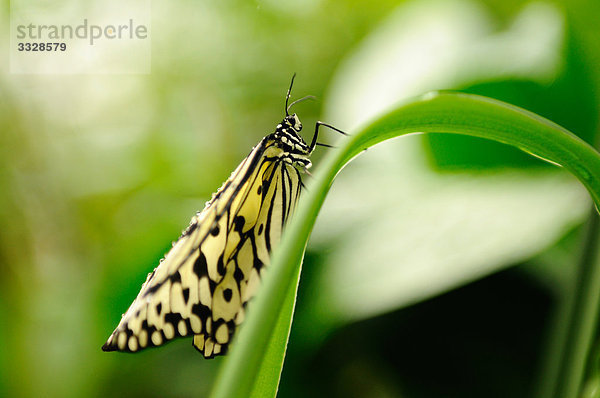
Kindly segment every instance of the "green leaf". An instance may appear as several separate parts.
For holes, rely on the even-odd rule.
[[[584,184],[597,206],[600,202],[600,156],[591,146],[558,125],[522,109],[491,99],[474,95],[450,93],[432,93],[408,102],[375,121],[349,138],[323,162],[299,205],[295,216],[287,227],[280,246],[273,254],[272,262],[258,296],[250,305],[247,319],[242,327],[229,356],[225,361],[213,390],[213,397],[272,397],[276,395],[281,367],[277,366],[284,356],[294,303],[290,298],[295,295],[300,267],[307,241],[325,197],[335,177],[350,160],[369,147],[388,139],[417,132],[463,134],[493,140],[514,146],[526,152],[567,169]],[[290,319],[283,319],[285,313]]]
[[[314,273],[310,288],[320,292],[302,303],[298,320],[314,323],[316,317],[324,317],[335,326],[383,314],[432,297],[532,258],[553,245],[588,217],[590,201],[586,191],[569,173],[546,164],[511,146],[480,138],[454,134],[427,134],[413,136],[371,149],[348,169],[336,182],[336,190],[330,193],[314,230],[310,249],[326,254],[328,267],[310,267],[305,271]],[[562,9],[547,3],[532,3],[510,10],[502,20],[478,2],[468,0],[434,1],[405,1],[389,14],[340,64],[328,90],[324,119],[344,129],[373,118],[409,97],[433,90],[452,89],[492,97],[533,111],[558,122],[589,142],[595,127],[595,97],[589,93],[590,84],[582,64],[584,51],[577,50],[578,40],[570,35],[568,17]]]

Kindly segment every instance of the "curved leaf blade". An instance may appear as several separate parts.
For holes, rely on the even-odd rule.
[[[470,135],[509,144],[535,156],[565,168],[581,181],[588,190],[597,207],[600,203],[600,155],[591,146],[557,124],[527,111],[502,102],[475,95],[452,93],[432,93],[405,103],[364,128],[349,138],[321,164],[313,182],[300,202],[296,215],[287,227],[280,246],[273,255],[272,263],[266,276],[260,293],[254,301],[229,357],[225,361],[215,385],[212,396],[216,398],[243,396],[272,397],[276,395],[281,367],[277,368],[277,363],[282,366],[293,313],[294,299],[302,260],[307,241],[325,197],[335,177],[348,162],[364,150],[388,139],[412,133],[446,133]],[[273,366],[262,366],[268,362]]]

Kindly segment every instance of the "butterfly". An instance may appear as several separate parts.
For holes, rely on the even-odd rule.
[[[136,352],[149,347],[159,346],[177,337],[193,336],[193,346],[207,358],[225,354],[237,328],[244,320],[247,304],[259,287],[261,277],[270,262],[270,254],[279,242],[284,227],[293,212],[304,184],[301,177],[311,166],[310,157],[317,145],[331,147],[317,141],[320,126],[324,126],[345,135],[342,131],[326,123],[316,122],[311,144],[307,144],[299,134],[303,126],[296,113],[289,115],[289,110],[294,104],[313,97],[307,96],[288,104],[295,76],[294,73],[285,100],[285,116],[272,133],[262,139],[206,204],[204,208],[193,217],[190,224],[156,268],[147,277],[138,295],[102,348],[106,351]]]

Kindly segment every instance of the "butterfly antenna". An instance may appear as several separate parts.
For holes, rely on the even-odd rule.
[[[289,116],[288,110],[289,108],[288,103],[291,95],[291,91],[293,86],[294,80],[296,76],[296,73],[294,73],[292,77],[291,82],[289,88],[287,92],[285,104],[285,110],[286,116]],[[293,106],[293,103],[292,104]]]
[[[330,148],[336,148],[335,146],[323,143],[316,142],[315,146],[320,146]]]
[[[290,108],[296,104],[310,99],[315,100],[316,98],[316,97],[312,95],[308,95],[292,102],[287,108],[286,114],[288,112]]]

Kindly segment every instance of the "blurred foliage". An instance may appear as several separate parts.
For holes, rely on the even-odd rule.
[[[152,73],[148,75],[9,75],[7,62],[0,64],[0,215],[0,265],[5,277],[0,279],[0,336],[5,343],[0,351],[0,396],[36,397],[125,396],[206,396],[221,359],[205,362],[186,340],[135,355],[105,354],[100,348],[152,269],[194,214],[260,138],[271,130],[282,114],[284,95],[291,73],[298,72],[294,95],[314,94],[320,100],[301,104],[296,108],[306,127],[319,118],[324,99],[326,121],[350,129],[355,112],[343,100],[365,107],[364,82],[343,77],[351,65],[385,83],[388,74],[375,75],[365,64],[387,62],[358,51],[370,46],[373,35],[406,3],[397,1],[299,2],[270,0],[251,2],[152,2]],[[424,294],[401,297],[359,318],[339,310],[320,271],[334,270],[345,240],[354,244],[365,239],[340,232],[377,231],[369,219],[382,220],[388,209],[350,189],[390,167],[403,170],[404,164],[379,163],[377,147],[340,176],[317,229],[304,268],[297,311],[279,396],[379,396],[412,397],[531,396],[537,388],[556,314],[569,290],[578,249],[579,229],[589,203],[578,186],[561,173],[538,167],[541,163],[517,153],[474,140],[432,137],[425,141],[399,142],[395,146],[419,167],[407,167],[408,194],[418,199],[397,204],[403,184],[377,197],[398,208],[393,218],[399,230],[404,220],[413,220],[435,243],[441,218],[422,221],[416,205],[433,192],[445,192],[487,225],[507,219],[502,210],[521,216],[537,210],[546,223],[531,223],[531,240],[520,246],[507,246],[506,239],[493,240],[476,260],[463,254],[489,237],[519,235],[519,219],[508,221],[497,232],[470,228],[458,212],[441,237],[467,230],[472,234],[453,250],[453,261],[439,278],[444,282]],[[453,64],[436,52],[430,54],[444,78],[410,59],[413,68],[421,71],[415,91],[395,89],[387,104],[432,89],[460,89],[501,99],[537,112],[593,142],[597,134],[598,90],[600,86],[599,3],[589,0],[550,3],[562,22],[553,25],[561,35],[558,69],[548,72],[545,61],[524,73],[502,73],[519,59],[504,58],[504,64],[483,66],[470,58]],[[457,43],[453,52],[510,28],[526,3],[517,0],[456,3],[455,13],[473,11],[475,26],[458,19],[468,40]],[[527,199],[533,193],[515,189],[515,185],[548,189],[525,204],[504,198],[480,214],[457,191],[483,196],[477,210],[489,205],[499,191]],[[442,19],[439,2],[414,1],[407,5]],[[503,178],[525,164],[530,168],[501,185],[478,172],[484,169]],[[406,309],[400,308],[463,284],[461,288]],[[336,313],[335,325],[326,328],[321,314]],[[9,3],[3,2],[0,19],[9,26]],[[6,55],[9,41],[6,30],[0,36],[0,47]],[[419,49],[427,40],[411,35],[412,47]],[[414,291],[422,288],[421,279],[406,279]],[[518,266],[469,284],[465,284],[505,267]],[[586,396],[592,396],[596,379],[589,380]],[[512,39],[528,42],[527,29]],[[390,252],[387,261],[402,261]],[[372,264],[362,256],[364,268]]]
[[[529,258],[549,246],[586,217],[589,207],[587,195],[573,179],[558,170],[539,166],[543,163],[507,146],[468,137],[431,135],[406,137],[373,149],[350,165],[338,179],[315,229],[315,244],[323,248],[335,246],[318,284],[323,293],[315,296],[315,310],[331,323],[337,317],[345,320],[367,317],[419,301]],[[557,8],[547,4],[533,3],[524,7],[501,30],[493,29],[494,19],[484,7],[472,1],[432,1],[412,2],[398,8],[342,63],[335,77],[327,108],[328,117],[350,127],[360,125],[376,113],[421,92],[468,86],[510,87],[526,78],[534,85],[549,84],[562,73],[561,58],[568,26]],[[540,165],[529,170],[513,169],[525,160],[532,165]],[[437,170],[444,168],[445,174],[431,171],[432,162]],[[417,59],[417,66],[407,61]]]

